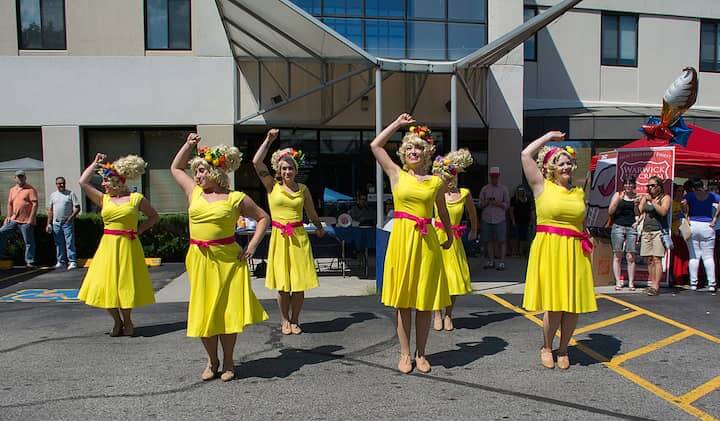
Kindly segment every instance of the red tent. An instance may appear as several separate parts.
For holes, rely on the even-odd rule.
[[[711,131],[694,125],[688,125],[692,130],[686,147],[675,145],[675,151],[676,175],[684,176],[687,175],[710,175],[711,172],[717,172],[720,167],[720,133]],[[646,138],[642,138],[620,147],[623,149],[628,148],[641,148],[671,146],[667,141],[661,140],[650,140]],[[595,168],[598,156],[593,156],[591,163],[591,171]]]

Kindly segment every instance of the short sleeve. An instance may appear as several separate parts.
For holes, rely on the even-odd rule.
[[[71,192],[71,198],[73,206],[74,207],[80,207],[80,204],[77,195],[73,192]]]
[[[133,192],[132,194],[131,192],[131,197],[130,201],[132,206],[137,208],[144,197],[141,193]]]
[[[230,194],[230,203],[233,208],[239,208],[241,203],[246,196],[246,194],[242,192],[238,191],[231,191]]]

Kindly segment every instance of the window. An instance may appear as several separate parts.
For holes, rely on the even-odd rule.
[[[448,20],[454,20],[484,22],[486,21],[486,8],[487,4],[485,1],[469,0],[448,0]]]
[[[704,21],[701,24],[700,53],[700,71],[709,72],[720,72],[720,25],[718,22]]]
[[[365,0],[365,16],[382,17],[392,17],[405,18],[405,9],[404,0]]]
[[[377,56],[391,58],[401,58],[405,56],[405,21],[374,20],[366,20],[366,48],[368,52]]]
[[[601,57],[602,65],[619,66],[637,67],[637,49],[638,27],[638,17],[633,15],[602,14],[602,50]]]
[[[446,6],[444,0],[407,0],[408,8],[408,17],[415,18],[446,19]]]
[[[485,44],[484,40],[486,40],[485,25],[480,25],[460,23],[450,23],[448,26],[448,59],[459,59],[475,51],[480,48]]]
[[[362,4],[362,0],[324,0],[323,9],[323,14],[327,16],[361,16],[363,12]]]
[[[441,23],[425,22],[411,22],[408,22],[408,58],[421,59],[433,59],[440,60],[445,59],[446,53],[445,48],[445,25]]]
[[[311,14],[316,15],[321,13],[321,0],[294,0],[294,3],[307,12]]]
[[[65,17],[65,9],[64,0],[17,0],[17,6],[19,50],[66,50]]]
[[[537,61],[537,33],[531,37],[527,39],[524,43],[524,61]],[[534,17],[538,14],[538,10],[533,7],[524,7],[524,21],[526,22]]]
[[[191,50],[191,27],[190,0],[146,0],[145,5],[145,41],[147,50]]]
[[[362,21],[359,19],[327,18],[323,20],[326,25],[333,29],[358,46],[363,47]]]

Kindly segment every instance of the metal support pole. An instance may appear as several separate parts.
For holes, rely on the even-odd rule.
[[[380,134],[383,129],[382,122],[382,71],[380,67],[375,68],[375,92],[376,96],[375,107],[375,114],[376,136]],[[377,222],[376,226],[381,229],[383,226],[384,215],[383,196],[383,170],[379,163],[376,162],[376,210]]]
[[[458,146],[457,123],[457,74],[453,73],[451,77],[450,96],[451,107],[450,112],[450,126],[451,136],[450,151],[456,151]]]

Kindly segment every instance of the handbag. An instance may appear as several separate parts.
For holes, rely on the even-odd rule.
[[[690,240],[692,234],[691,229],[689,222],[687,218],[683,218],[678,228],[679,231],[684,240],[686,241]]]

